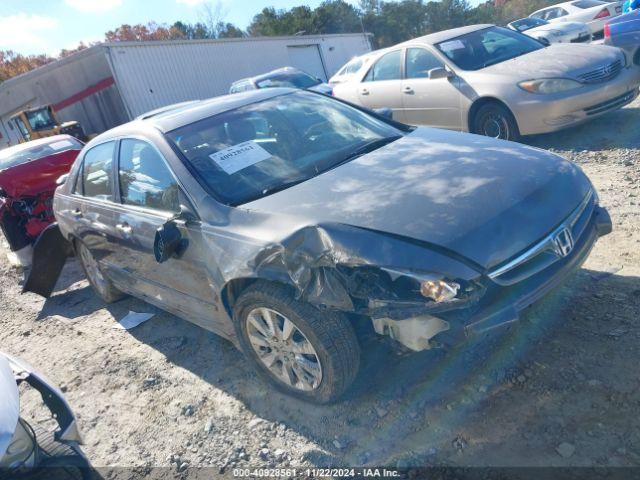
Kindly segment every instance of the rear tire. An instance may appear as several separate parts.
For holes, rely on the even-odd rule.
[[[284,393],[313,403],[327,403],[336,401],[351,385],[357,374],[360,363],[360,348],[352,326],[346,316],[337,312],[321,311],[308,303],[296,300],[290,290],[282,285],[262,281],[254,284],[241,294],[234,306],[234,322],[241,349],[263,379]]]
[[[86,276],[95,293],[106,303],[113,303],[123,298],[127,295],[115,287],[109,278],[104,275],[100,269],[99,265],[87,247],[81,242],[77,241],[76,246],[79,259]]]
[[[491,102],[483,105],[475,112],[472,122],[472,132],[478,134],[495,138],[512,141],[517,141],[520,137],[518,126],[513,114],[504,106],[496,102]]]

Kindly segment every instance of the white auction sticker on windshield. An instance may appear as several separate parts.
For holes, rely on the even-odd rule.
[[[459,40],[454,40],[445,42],[439,44],[440,49],[444,52],[449,52],[455,50],[465,49],[465,46],[463,42]]]
[[[247,141],[219,151],[208,156],[229,175],[231,175],[243,169],[272,157],[269,152],[253,141]]]

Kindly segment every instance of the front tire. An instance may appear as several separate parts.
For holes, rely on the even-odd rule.
[[[520,137],[518,126],[513,114],[504,106],[496,102],[491,102],[483,105],[478,109],[473,118],[473,125],[472,132],[478,134],[495,138],[512,141],[517,141]]]
[[[322,312],[310,304],[295,299],[289,289],[281,285],[260,281],[248,288],[238,299],[234,307],[234,320],[236,331],[242,351],[265,380],[283,392],[301,399],[317,403],[328,403],[337,400],[350,387],[358,372],[360,360],[360,349],[353,327],[343,314],[329,311]]]
[[[127,296],[114,286],[110,279],[105,276],[100,269],[99,265],[89,250],[83,243],[78,241],[76,245],[81,264],[87,278],[95,293],[106,303],[113,303]]]

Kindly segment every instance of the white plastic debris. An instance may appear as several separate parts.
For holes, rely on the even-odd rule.
[[[129,311],[127,315],[120,320],[117,324],[112,327],[114,329],[129,330],[136,327],[141,324],[145,322],[155,315],[152,313],[140,313],[132,311]]]

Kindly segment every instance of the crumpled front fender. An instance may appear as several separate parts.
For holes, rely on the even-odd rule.
[[[42,296],[48,298],[51,294],[59,277],[68,257],[73,256],[73,248],[70,242],[64,238],[56,222],[44,229],[34,244],[32,265],[23,287],[23,293],[28,292],[32,292]]]

